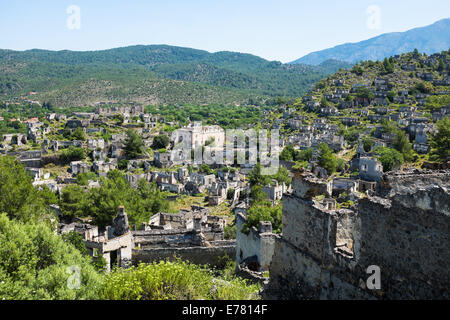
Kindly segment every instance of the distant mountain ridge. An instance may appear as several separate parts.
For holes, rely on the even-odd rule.
[[[347,43],[331,48],[311,53],[290,63],[297,64],[318,65],[324,61],[334,59],[351,63],[355,63],[362,60],[370,60],[375,61],[399,54],[410,52],[417,48],[419,52],[430,54],[450,49],[450,19],[443,19],[431,25],[414,29],[404,32],[387,33],[367,40],[355,43]]]
[[[68,90],[75,90],[82,95],[87,94],[86,99],[77,98],[75,104],[90,103],[99,99],[114,100],[121,100],[131,96],[140,101],[160,103],[180,103],[184,101],[191,103],[203,103],[220,102],[228,94],[227,102],[243,103],[250,98],[258,98],[257,101],[263,101],[269,97],[295,97],[307,91],[314,83],[341,68],[349,67],[349,64],[332,60],[317,66],[309,66],[301,64],[290,65],[275,61],[269,61],[253,55],[227,51],[212,53],[201,50],[165,45],[140,45],[106,50],[78,52],[74,51],[52,51],[36,49],[24,51],[0,50],[0,95],[5,97],[24,94],[30,91],[37,91],[40,99],[56,99],[59,93],[68,97],[73,96]],[[86,83],[92,84],[100,90],[86,90]],[[74,100],[69,97],[68,101],[58,102],[70,105]]]

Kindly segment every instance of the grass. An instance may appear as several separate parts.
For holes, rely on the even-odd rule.
[[[179,196],[176,200],[169,203],[169,213],[178,213],[180,209],[187,209],[187,210],[191,209],[192,204],[193,205],[198,206],[207,206],[207,202],[205,201],[203,196],[201,197],[190,196],[186,195]]]

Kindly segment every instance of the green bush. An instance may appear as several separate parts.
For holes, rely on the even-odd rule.
[[[86,155],[84,149],[77,147],[71,146],[67,149],[62,151],[60,155],[60,160],[65,164],[67,164],[73,161],[79,161],[84,160]]]
[[[386,147],[377,147],[372,151],[376,154],[376,158],[382,163],[384,172],[388,172],[401,165],[404,161],[403,155],[398,151],[394,149]]]
[[[260,287],[249,283],[247,281],[232,277],[226,278],[215,278],[208,268],[196,265],[183,261],[178,260],[174,262],[166,261],[155,262],[151,264],[140,264],[139,266],[128,269],[117,269],[106,277],[104,288],[100,298],[110,300],[198,300],[202,299],[211,300],[233,300],[254,299]]]
[[[43,222],[37,223],[24,223],[8,219],[5,214],[0,214],[0,300],[24,300],[33,299],[40,300],[67,299],[71,300],[78,299],[97,299],[102,283],[102,278],[91,264],[90,258],[81,254],[72,244],[66,242],[59,236],[54,234],[53,230]],[[80,269],[80,278],[79,289],[71,289],[68,284],[73,276],[73,271],[70,267]]]

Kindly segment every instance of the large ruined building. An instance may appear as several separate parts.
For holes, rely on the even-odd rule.
[[[316,201],[318,195],[330,196],[330,184],[307,173],[303,174],[298,173],[293,181],[293,192],[283,196],[283,234],[276,237],[274,253],[270,267],[270,280],[263,293],[265,299],[449,299],[450,278],[448,264],[450,260],[449,245],[450,199],[449,191],[450,183],[450,171],[415,171],[390,173],[383,176],[375,193],[368,193],[354,208],[337,210]],[[369,283],[373,273],[371,265],[380,270],[380,288],[373,287]]]
[[[81,235],[90,256],[97,257],[102,256],[106,262],[105,270],[109,271],[118,266],[124,268],[143,262],[149,263],[162,260],[179,258],[193,262],[191,263],[216,265],[224,255],[235,256],[236,245],[234,241],[224,240],[224,218],[210,215],[208,208],[192,206],[190,210],[180,210],[178,214],[158,213],[151,217],[148,223],[144,223],[141,230],[130,230],[128,219],[124,206],[119,206],[118,215],[113,220],[112,226],[108,226],[102,231],[96,226],[80,222],[60,223],[60,233],[66,233],[74,231]]]

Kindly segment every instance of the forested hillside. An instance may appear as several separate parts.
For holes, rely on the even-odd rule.
[[[232,52],[211,53],[199,50],[162,45],[154,46],[136,46],[100,51],[81,52],[33,50],[23,51],[0,50],[0,95],[6,98],[14,96],[25,95],[32,91],[37,93],[36,98],[65,106],[90,104],[103,101],[173,104],[192,103],[248,103],[250,97],[254,103],[263,103],[268,99],[275,97],[293,97],[303,94],[317,81],[343,67],[351,65],[334,60],[327,61],[318,66],[296,65],[287,65],[275,61],[271,62],[252,55]]]

